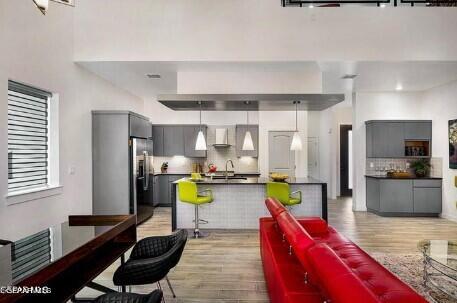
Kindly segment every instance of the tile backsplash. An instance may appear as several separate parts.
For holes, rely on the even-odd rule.
[[[206,159],[200,158],[189,158],[181,156],[169,157],[154,157],[153,161],[153,165],[155,172],[160,172],[160,168],[163,162],[168,162],[169,165],[168,172],[172,173],[175,172],[191,172],[193,163],[200,163],[203,167],[206,172],[208,163],[212,163],[216,165],[219,171],[225,171],[225,164],[227,159],[231,159],[234,164],[236,172],[244,173],[257,172],[259,171],[258,162],[258,158],[248,157],[237,158],[236,153],[235,144],[236,140],[235,136],[236,129],[235,125],[209,125],[207,131],[207,138],[206,138],[208,147]],[[217,148],[211,145],[215,143],[215,136],[216,128],[226,128],[228,131],[228,143],[232,145],[229,147],[221,147]],[[228,170],[231,170],[230,165]]]
[[[385,158],[368,158],[366,161],[366,175],[386,175],[387,170],[391,169],[402,170],[409,170],[409,163],[412,159],[397,158],[399,159]],[[430,175],[433,177],[442,177],[442,158],[435,157],[430,159],[431,168]]]

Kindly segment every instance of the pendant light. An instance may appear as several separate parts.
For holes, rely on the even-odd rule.
[[[249,130],[249,111],[247,111],[247,131],[246,131],[242,147],[242,150],[247,151],[251,151],[255,150],[253,142],[251,133]],[[246,104],[247,106],[249,103],[249,101],[247,101]]]
[[[200,101],[198,101],[199,109],[199,116],[200,120],[199,127],[199,131],[197,137],[195,146],[195,150],[200,151],[198,150],[203,151],[207,150],[206,140],[205,139],[202,129],[202,102]]]
[[[299,105],[300,101],[294,101],[295,106],[296,118],[296,126],[294,134],[292,140],[290,148],[290,150],[297,151],[303,150],[302,149],[302,143],[298,130],[298,103]]]
[[[49,5],[49,0],[33,0],[35,4],[42,13],[45,14],[48,9]]]

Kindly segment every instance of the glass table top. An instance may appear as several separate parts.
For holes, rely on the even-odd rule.
[[[422,240],[418,245],[419,250],[424,254],[424,256],[449,268],[450,269],[457,271],[457,241],[439,240]]]
[[[72,225],[67,221],[60,224],[54,225],[13,242],[7,243],[9,241],[0,241],[0,285],[9,285],[14,284],[45,266],[67,255],[115,226],[113,225],[106,225],[100,226],[86,225],[82,226],[76,225]]]

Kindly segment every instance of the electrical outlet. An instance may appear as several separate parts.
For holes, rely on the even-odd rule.
[[[70,175],[74,175],[75,173],[75,169],[76,171],[75,166],[71,165],[72,166],[69,166],[68,170],[68,174]]]

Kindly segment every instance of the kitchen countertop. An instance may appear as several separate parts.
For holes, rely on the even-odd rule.
[[[370,178],[380,179],[399,180],[412,180],[410,179],[417,180],[432,180],[437,179],[435,180],[440,180],[443,178],[441,177],[421,177],[421,178],[414,176],[404,178],[404,177],[399,178],[384,176],[386,175],[365,175],[365,177]]]
[[[190,172],[168,172],[166,173],[156,172],[152,175],[189,175],[192,173]],[[260,177],[260,173],[258,172],[236,172],[233,174],[238,175],[254,175],[252,176],[259,175]],[[200,173],[203,175],[206,173]]]
[[[229,180],[222,179],[218,179],[204,178],[202,181],[198,181],[197,184],[247,184],[245,185],[254,184],[265,184],[272,181],[268,178],[261,178],[263,177],[256,178],[252,178],[240,179],[227,179]],[[318,184],[316,185],[326,184],[325,182],[312,178],[289,178],[286,183],[293,184]],[[172,183],[177,183],[181,180],[178,180]]]

